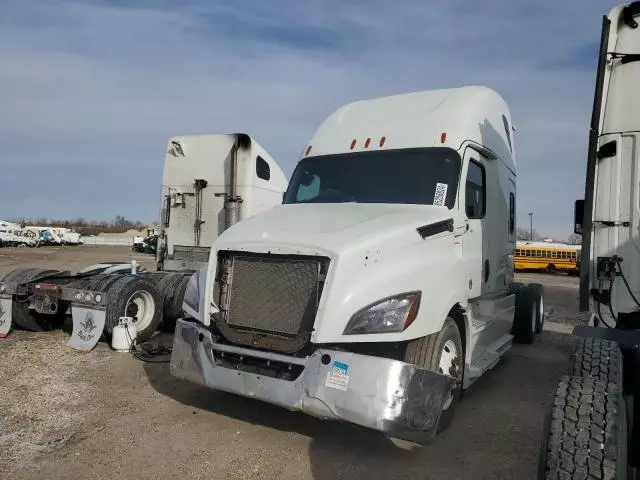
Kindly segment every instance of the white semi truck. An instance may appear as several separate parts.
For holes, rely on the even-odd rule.
[[[583,235],[579,302],[581,310],[591,313],[589,326],[579,325],[574,330],[574,349],[570,357],[568,373],[560,380],[546,424],[538,474],[539,479],[635,479],[640,469],[640,148],[640,6],[638,1],[615,7],[603,20],[596,84],[590,130],[585,193],[585,199],[576,202],[575,232]]]
[[[513,256],[516,239],[516,164],[512,122],[508,106],[496,92],[480,86],[452,89],[419,92],[353,103],[340,108],[325,120],[305,148],[290,181],[282,205],[240,223],[225,231],[214,243],[207,268],[192,277],[185,294],[185,317],[177,321],[171,363],[171,374],[208,387],[258,399],[321,418],[343,420],[422,444],[450,422],[459,394],[499,361],[514,339],[529,344],[544,326],[542,287],[514,284]]]
[[[20,328],[39,331],[61,326],[70,310],[74,318],[74,330],[70,345],[84,350],[92,348],[104,332],[108,337],[121,316],[133,317],[140,341],[149,338],[161,324],[170,330],[181,313],[182,299],[189,277],[199,266],[207,264],[210,246],[220,232],[237,221],[280,204],[287,183],[285,175],[267,152],[250,135],[239,134],[183,136],[172,138],[168,143],[164,165],[161,207],[161,224],[157,256],[158,272],[142,273],[128,262],[107,262],[91,266],[75,273],[29,268],[15,269],[0,280],[0,336],[6,335],[12,323]]]

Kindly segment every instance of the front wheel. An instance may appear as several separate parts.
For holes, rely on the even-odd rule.
[[[460,398],[464,368],[464,355],[460,333],[455,321],[448,316],[440,332],[424,337],[410,341],[407,346],[404,357],[404,361],[425,369],[442,374],[451,376],[457,379],[456,385],[445,402],[438,426],[438,432],[447,428],[451,423],[455,407]]]

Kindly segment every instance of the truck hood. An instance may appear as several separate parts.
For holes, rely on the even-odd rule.
[[[223,233],[216,243],[216,250],[241,248],[251,250],[252,245],[275,246],[296,254],[299,248],[306,250],[298,253],[336,254],[353,246],[365,243],[379,244],[381,240],[411,231],[412,238],[419,239],[417,228],[452,218],[452,212],[444,206],[337,203],[335,204],[291,204],[278,206],[266,212],[242,221]]]

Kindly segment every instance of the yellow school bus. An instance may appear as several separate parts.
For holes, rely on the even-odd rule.
[[[572,275],[577,275],[579,272],[579,260],[581,247],[577,245],[543,242],[517,241],[514,257],[514,266],[517,271],[564,271]]]

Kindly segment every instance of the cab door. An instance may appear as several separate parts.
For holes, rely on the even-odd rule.
[[[465,152],[465,168],[463,172],[464,202],[465,233],[463,235],[463,256],[467,270],[468,294],[468,299],[476,299],[482,295],[485,272],[485,265],[487,261],[487,247],[484,233],[486,210],[486,169],[481,155],[468,147]]]

